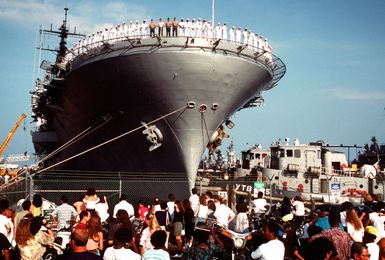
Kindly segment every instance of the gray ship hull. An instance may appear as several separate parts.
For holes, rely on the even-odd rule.
[[[50,121],[53,131],[37,132],[34,138],[35,148],[50,150],[63,144],[89,127],[94,128],[92,132],[61,151],[54,161],[60,161],[76,156],[54,168],[73,170],[129,172],[140,175],[152,174],[187,178],[186,195],[194,184],[199,162],[211,136],[222,123],[243,106],[258,93],[272,87],[284,74],[283,64],[277,57],[274,64],[267,64],[264,55],[257,57],[250,48],[240,52],[236,45],[224,42],[213,48],[213,41],[205,39],[197,39],[192,43],[187,38],[165,38],[160,42],[156,38],[137,41],[126,41],[98,47],[75,59],[65,77],[64,86],[60,91],[52,86],[52,99],[48,108],[52,117]],[[141,122],[149,123],[153,121],[163,137],[161,146],[152,151],[148,151],[151,145],[144,134]],[[109,120],[101,127],[95,126],[108,116]],[[190,108],[186,107],[187,102],[194,102],[196,107]],[[106,141],[112,141],[95,149],[92,149]],[[275,74],[277,66],[280,66],[280,75]],[[122,134],[127,134],[113,141],[110,140]],[[91,147],[92,150],[77,156]],[[199,109],[205,106],[207,110],[203,112]]]

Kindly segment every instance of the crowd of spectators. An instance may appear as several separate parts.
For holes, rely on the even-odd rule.
[[[97,194],[95,189],[89,188],[84,196],[72,204],[65,195],[60,198],[60,205],[46,214],[43,197],[36,193],[31,200],[24,200],[21,205],[23,209],[15,213],[10,208],[7,200],[0,200],[0,259],[41,259],[52,247],[55,238],[64,229],[71,228],[70,247],[59,259],[167,259],[178,257],[190,259],[211,259],[215,256],[219,259],[225,258],[227,252],[231,250],[212,226],[205,230],[201,226],[213,219],[220,225],[240,233],[249,232],[250,213],[264,214],[269,206],[261,192],[252,203],[254,209],[250,210],[244,196],[238,196],[234,212],[227,204],[227,200],[208,192],[199,195],[195,187],[190,197],[180,200],[170,193],[166,201],[156,196],[148,206],[142,199],[135,208],[126,196],[122,195],[119,202],[110,211],[114,213],[110,217],[107,197]],[[266,221],[259,232],[264,241],[249,254],[254,259],[318,259],[385,259],[385,235],[384,224],[385,216],[379,211],[385,207],[384,203],[367,196],[365,206],[355,207],[347,201],[337,208],[325,207],[315,210],[305,222],[304,202],[299,196],[292,199],[284,198],[284,203],[280,210],[280,220]],[[279,237],[279,223],[284,220],[303,223],[304,234],[295,246],[289,245],[296,239],[289,236],[285,238]]]

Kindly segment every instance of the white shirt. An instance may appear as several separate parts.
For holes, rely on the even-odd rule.
[[[195,213],[198,207],[199,203],[199,196],[196,194],[192,194],[194,195],[191,195],[189,199],[191,206],[191,207],[194,212]]]
[[[219,207],[217,207],[215,212],[214,215],[219,223],[226,227],[228,226],[229,218],[235,216],[235,214],[230,208],[223,204],[220,204]]]
[[[124,260],[128,259],[139,260],[141,259],[141,256],[130,249],[124,248],[116,249],[112,247],[108,247],[104,253],[104,255],[103,259],[106,260]]]
[[[293,210],[293,214],[296,216],[304,216],[305,214],[305,210],[304,203],[301,201],[296,200],[296,201],[293,202],[292,205],[294,209]]]
[[[267,204],[266,199],[262,198],[258,198],[253,201],[254,207],[254,212],[257,213],[264,213],[266,212],[266,208],[265,207]]]
[[[369,253],[371,256],[370,255],[370,260],[378,260],[379,258],[379,246],[374,242],[370,243],[367,243],[366,245],[368,248]]]
[[[97,203],[95,206],[95,210],[98,214],[101,219],[101,222],[104,222],[108,219],[109,215],[108,210],[109,208],[107,203]]]
[[[116,218],[116,215],[117,211],[121,209],[126,211],[130,217],[134,216],[135,214],[133,206],[128,202],[126,200],[122,200],[117,204],[115,205],[113,213],[113,218]]]
[[[362,226],[360,230],[356,230],[352,224],[348,222],[347,223],[347,233],[349,233],[355,242],[362,242],[364,233],[364,229]]]
[[[270,260],[277,260],[284,259],[285,248],[283,243],[279,240],[277,239],[273,239],[275,240],[270,240],[270,241],[259,246],[256,250],[252,252],[251,256],[253,259]]]

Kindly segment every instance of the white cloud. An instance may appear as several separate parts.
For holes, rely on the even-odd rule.
[[[332,96],[336,97],[336,98],[345,100],[362,101],[372,101],[385,100],[385,91],[372,90],[368,88],[364,89],[339,88],[331,88],[329,89],[325,89],[326,92]]]
[[[11,23],[26,27],[34,30],[41,25],[45,30],[53,23],[53,29],[58,29],[60,26],[64,17],[64,7],[69,7],[68,20],[68,24],[72,30],[76,26],[78,32],[93,32],[101,29],[106,26],[114,25],[130,19],[134,20],[146,18],[147,13],[146,8],[138,5],[126,3],[122,1],[108,1],[100,3],[93,1],[80,0],[76,1],[70,1],[50,0],[20,0],[16,1],[12,0],[0,0],[0,21]]]

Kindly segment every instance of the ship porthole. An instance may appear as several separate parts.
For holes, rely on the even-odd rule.
[[[276,175],[274,179],[277,180],[280,178],[277,176]]]
[[[305,182],[305,184],[308,184],[309,182],[310,181],[306,179]]]
[[[361,184],[358,186],[361,188],[363,188],[363,185]]]
[[[378,189],[378,185],[375,185],[374,188],[377,189]]]

